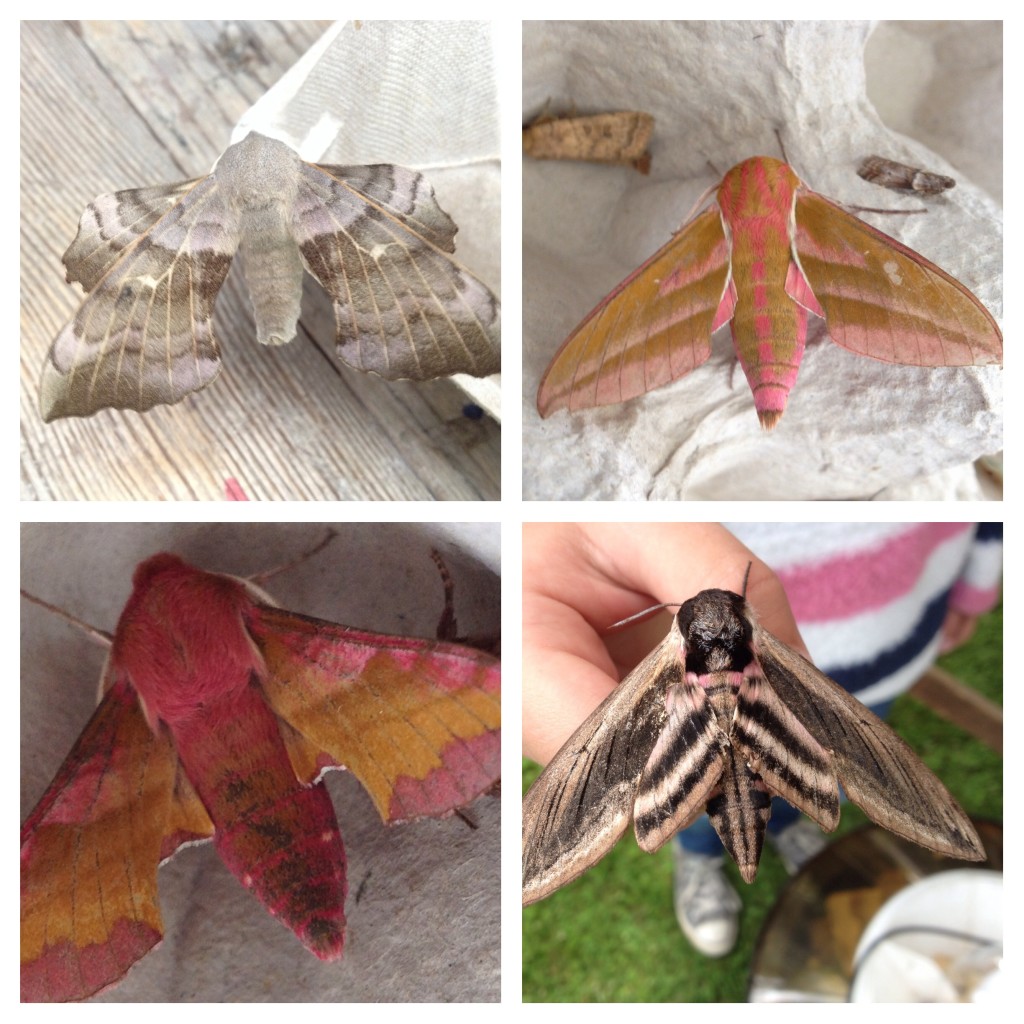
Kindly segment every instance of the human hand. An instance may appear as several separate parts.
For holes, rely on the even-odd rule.
[[[947,611],[942,627],[939,654],[947,654],[965,644],[973,635],[977,626],[978,616],[970,614],[951,608]]]
[[[807,656],[782,587],[774,573],[720,524],[526,524],[523,535],[523,742],[525,754],[545,765],[572,733],[627,672],[648,654],[668,631],[667,616],[649,620],[610,635],[608,627],[655,604],[682,602],[711,587],[741,592],[747,565],[751,565],[746,597],[763,628]]]

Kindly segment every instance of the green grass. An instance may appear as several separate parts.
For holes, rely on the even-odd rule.
[[[744,902],[738,946],[728,957],[712,961],[695,952],[678,929],[672,903],[672,857],[668,847],[653,856],[640,852],[630,831],[611,853],[585,875],[551,897],[523,910],[523,1002],[600,1001],[744,1001],[748,970],[757,936],[787,876],[774,850],[766,843],[755,884],[744,885],[730,861],[727,870]],[[888,722],[910,743],[972,815],[1002,821],[1002,757],[909,697],[898,699]],[[983,618],[969,645],[940,660],[940,665],[997,703],[1002,703],[1002,606]],[[838,835],[857,827],[867,819],[855,806],[844,802]],[[524,761],[523,792],[539,773],[538,766]]]

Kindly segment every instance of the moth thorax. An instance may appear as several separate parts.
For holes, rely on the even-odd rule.
[[[708,650],[705,656],[705,667],[707,672],[741,672],[750,659],[748,649],[724,645],[715,645]]]
[[[679,613],[679,627],[685,639],[687,670],[700,674],[725,671],[742,672],[752,659],[751,644],[751,626],[745,611],[745,602],[739,595],[723,590],[708,590],[702,592],[682,606]]]

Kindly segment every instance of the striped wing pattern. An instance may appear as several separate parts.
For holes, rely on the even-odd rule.
[[[826,831],[833,831],[839,820],[839,794],[830,753],[806,729],[765,679],[762,671],[745,676],[739,688],[732,740],[756,775],[763,779],[769,788],[809,816]]]
[[[702,813],[710,794],[721,779],[728,760],[728,724],[724,725],[711,696],[691,675],[684,675],[682,679],[668,689],[666,697],[666,720],[644,769],[634,805],[634,826],[638,845],[647,852],[654,852],[677,832]]]

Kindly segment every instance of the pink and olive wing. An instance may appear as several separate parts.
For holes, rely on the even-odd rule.
[[[384,821],[393,822],[425,816],[443,816],[487,791],[500,776],[500,664],[487,654],[459,645],[364,632],[265,606],[254,606],[247,623],[267,666],[264,690],[268,702],[287,728],[281,729],[299,777],[311,782],[325,766],[342,766],[351,771],[368,791]]]
[[[339,357],[354,367],[390,379],[426,380],[458,373],[485,376],[500,370],[500,306],[492,291],[449,256],[454,250],[455,225],[435,201],[432,188],[420,174],[397,166],[339,167],[302,164],[297,198],[292,217],[292,229],[306,268],[333,299]]]
[[[78,236],[65,257],[69,279],[80,279],[91,291],[72,320],[58,334],[45,361],[40,388],[41,412],[46,421],[65,416],[87,416],[106,406],[143,411],[156,405],[173,403],[206,386],[220,371],[220,353],[212,328],[214,302],[228,272],[239,239],[235,217],[218,192],[214,176],[193,183],[117,194],[133,198],[101,197],[86,212]]]
[[[991,314],[967,288],[925,258],[815,193],[803,190],[797,196],[795,250],[804,275],[824,313],[830,338],[847,350],[885,362],[925,366],[960,366],[1002,363],[1002,335]]]
[[[189,788],[176,793],[177,758],[169,742],[152,734],[132,690],[120,682],[108,692],[43,797],[21,828],[21,980],[23,1001],[62,1001],[88,998],[117,982],[163,936],[157,891],[157,865],[182,842],[210,835],[213,830]]]
[[[538,409],[544,418],[560,408],[575,410],[618,403],[643,394],[687,374],[709,358],[711,333],[724,320],[717,315],[726,298],[729,269],[728,246],[718,208],[714,207],[699,215],[598,305],[563,344],[546,371],[538,392]]]

